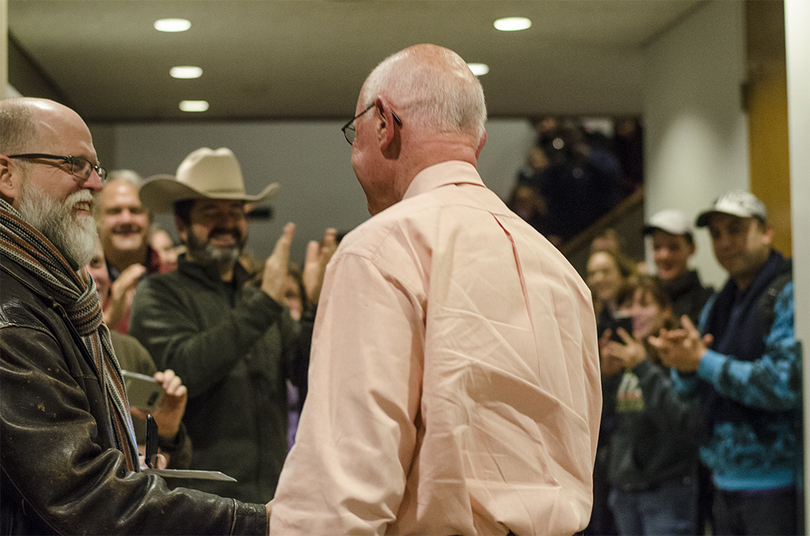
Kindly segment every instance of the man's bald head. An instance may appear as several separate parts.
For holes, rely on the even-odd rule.
[[[90,144],[92,148],[92,138],[88,128],[79,114],[70,108],[52,100],[39,98],[19,97],[0,101],[0,153],[5,155],[23,152],[52,152],[60,147],[62,139],[68,136],[90,140]]]
[[[13,154],[24,151],[31,140],[36,137],[36,122],[34,114],[35,108],[32,104],[31,99],[21,98],[0,100],[0,154]]]
[[[451,50],[431,44],[422,44],[407,48],[387,58],[374,69],[364,84],[360,99],[368,106],[379,96],[383,95],[408,117],[411,123],[428,131],[471,135],[476,146],[484,134],[484,124],[486,120],[486,109],[483,91],[480,83],[463,59]]]

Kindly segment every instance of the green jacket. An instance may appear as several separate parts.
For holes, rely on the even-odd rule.
[[[122,370],[140,373],[152,377],[157,371],[157,367],[148,352],[134,337],[120,333],[114,330],[110,330],[110,335],[117,361]],[[168,468],[175,469],[186,469],[190,467],[192,452],[192,443],[185,430],[185,426],[181,423],[180,429],[172,441],[159,436],[159,446],[162,453],[168,456]],[[133,425],[138,445],[144,445],[146,438],[146,422],[142,420],[132,416]]]
[[[250,275],[237,263],[233,284],[221,282],[216,263],[203,265],[180,258],[177,271],[146,277],[137,287],[131,315],[130,332],[146,347],[160,369],[173,369],[188,388],[189,400],[183,421],[194,446],[191,468],[221,471],[237,479],[237,483],[194,480],[173,483],[245,501],[263,503],[272,499],[287,450],[288,405],[286,379],[298,385],[306,375],[311,334],[311,314],[304,329],[290,317],[288,308],[276,302],[258,288],[244,285]]]

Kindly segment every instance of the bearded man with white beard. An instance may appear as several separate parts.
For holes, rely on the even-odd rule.
[[[192,490],[169,490],[162,478],[141,472],[126,396],[119,368],[102,315],[95,284],[83,267],[93,258],[97,237],[91,209],[107,175],[99,163],[89,130],[77,112],[47,99],[17,98],[0,101],[0,369],[0,534],[206,534],[265,534],[268,528],[265,505],[243,503]]]

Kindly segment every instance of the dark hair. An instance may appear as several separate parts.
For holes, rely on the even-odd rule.
[[[646,274],[642,274],[637,277],[630,280],[621,288],[617,294],[617,298],[616,303],[618,307],[630,300],[631,301],[638,290],[642,291],[643,295],[650,295],[662,310],[669,309],[672,311],[670,298],[660,282],[656,277]],[[659,366],[663,366],[660,357],[656,348],[652,346],[646,338],[642,342],[650,359]],[[662,327],[666,329],[675,329],[679,327],[679,320],[671,314],[664,320]]]
[[[669,296],[657,278],[647,274],[642,274],[629,280],[621,287],[616,296],[616,303],[618,307],[627,302],[632,300],[637,290],[641,290],[645,295],[649,294],[662,309],[671,308],[672,304]]]
[[[174,202],[174,215],[179,219],[187,226],[191,226],[191,211],[193,207],[195,199],[185,199]]]

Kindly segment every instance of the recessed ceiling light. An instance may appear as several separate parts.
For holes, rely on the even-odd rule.
[[[180,102],[179,107],[181,111],[188,112],[203,112],[207,111],[209,107],[209,103],[204,100],[185,100]]]
[[[501,31],[516,31],[528,29],[532,24],[530,19],[523,17],[508,17],[496,20],[494,23],[495,28]]]
[[[202,68],[195,66],[175,66],[170,69],[170,76],[177,79],[192,79],[199,78],[202,74]]]
[[[471,70],[475,76],[481,76],[486,74],[490,71],[488,65],[481,63],[468,63],[468,66]]]
[[[159,31],[166,32],[182,32],[188,30],[191,26],[190,21],[185,19],[168,18],[166,19],[162,19],[155,21],[154,28]]]

